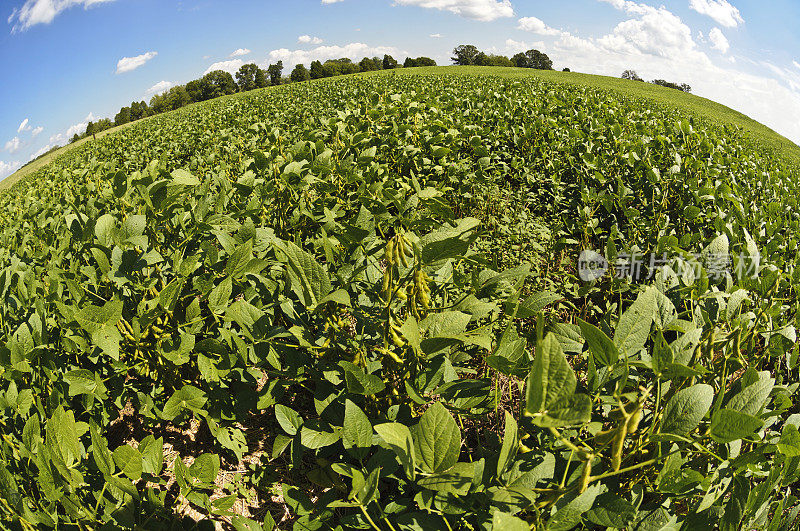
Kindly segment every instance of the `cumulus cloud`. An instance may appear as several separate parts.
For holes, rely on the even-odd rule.
[[[205,70],[204,74],[217,70],[222,70],[230,73],[234,73],[244,64],[243,60],[239,59],[231,59],[233,60],[222,61],[216,62],[211,65]]]
[[[72,125],[64,133],[59,133],[50,137],[49,142],[51,144],[62,144],[71,139],[76,134],[81,134],[85,132],[89,122],[92,122],[98,120],[91,111],[83,121]]]
[[[744,21],[738,9],[726,0],[690,0],[690,8],[701,14],[708,16],[724,27],[732,28],[744,23]]]
[[[11,154],[17,152],[20,148],[22,144],[19,137],[15,136],[15,137],[5,143],[4,150]]]
[[[725,36],[720,29],[715,27],[709,33],[708,37],[712,44],[711,47],[717,50],[724,54],[729,50],[730,46],[729,42]]]
[[[395,0],[395,4],[401,5],[421,7],[447,11],[466,18],[482,21],[491,21],[501,18],[505,18],[514,16],[514,10],[510,0]]]
[[[57,144],[47,144],[32,154],[30,155],[29,160],[33,160],[43,155],[49,151],[53,148],[57,146]]]
[[[559,35],[563,33],[559,30],[548,26],[540,19],[536,17],[525,17],[518,20],[518,29],[529,31],[541,35]]]
[[[139,68],[158,55],[154,50],[140,55],[132,57],[124,57],[118,61],[116,72],[118,74],[129,72]]]
[[[18,133],[22,133],[24,131],[31,129],[31,126],[29,124],[29,118],[25,118],[20,124],[17,131]]]
[[[4,179],[6,177],[10,175],[19,168],[20,162],[17,161],[7,162],[0,160],[0,179]]]
[[[317,60],[322,61],[346,57],[355,60],[365,57],[382,56],[385,54],[395,55],[406,54],[393,47],[383,46],[372,46],[362,43],[350,43],[343,46],[333,45],[325,46],[321,46],[308,50],[290,50],[285,48],[274,50],[269,53],[269,57],[272,62],[279,60],[283,61],[287,66],[292,66],[298,64],[308,64],[313,61]]]
[[[666,57],[695,52],[696,44],[692,37],[690,28],[677,16],[662,6],[658,8],[625,0],[603,0],[624,11],[637,17],[619,23],[610,33],[598,39],[598,43],[604,47],[618,52],[632,54],[642,54]]]
[[[34,128],[31,134],[32,138],[34,138],[38,136],[44,129],[45,128],[41,126],[37,126],[39,127]]]
[[[247,55],[251,53],[251,50],[246,48],[239,48],[230,54],[230,57],[238,57]]]
[[[753,64],[765,70],[760,75],[749,67],[747,72],[738,70],[730,57],[716,65],[696,44],[689,29],[680,18],[663,7],[658,8],[628,0],[602,0],[630,15],[630,19],[618,24],[604,35],[597,38],[586,38],[564,32],[554,37],[547,47],[547,54],[558,64],[568,66],[573,70],[618,77],[624,69],[635,69],[645,79],[660,78],[691,85],[694,93],[706,97],[735,109],[772,128],[793,141],[800,143],[800,62],[794,61],[792,66],[781,68],[769,63]],[[708,38],[713,46],[713,37],[709,33]]]
[[[81,6],[87,9],[92,6],[113,1],[114,0],[26,0],[22,7],[14,9],[8,19],[8,23],[12,25],[12,33],[24,31],[38,24],[50,24],[56,16],[65,10],[77,6]]]
[[[146,91],[146,94],[149,95],[159,94],[167,90],[173,86],[173,83],[168,81],[162,80],[155,84]]]
[[[307,35],[302,35],[298,37],[298,43],[305,44],[312,44],[317,45],[322,44],[323,40],[319,37]]]

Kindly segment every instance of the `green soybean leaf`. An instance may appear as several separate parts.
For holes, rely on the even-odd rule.
[[[577,382],[574,372],[569,365],[559,342],[554,334],[550,332],[537,347],[532,369],[528,377],[526,393],[526,410],[533,418],[534,423],[543,427],[567,426],[587,422],[591,415],[591,400],[584,394],[575,394]]]
[[[218,455],[206,453],[197,457],[189,467],[189,471],[193,477],[203,483],[210,484],[214,483],[220,467],[220,460]]]
[[[294,436],[303,425],[303,420],[297,412],[287,406],[280,404],[276,404],[275,411],[276,420],[284,431],[290,436]]]
[[[195,413],[200,413],[207,400],[205,393],[196,387],[189,385],[185,385],[170,397],[164,406],[162,415],[165,420],[172,420],[185,409],[187,409]]]
[[[117,466],[126,476],[132,480],[137,480],[141,477],[143,470],[142,456],[137,450],[128,445],[123,445],[113,450],[113,459]]]
[[[656,307],[656,288],[648,287],[640,294],[634,302],[622,315],[616,328],[613,341],[622,356],[629,356],[635,353],[643,347],[649,336],[653,321]]]
[[[419,421],[411,430],[413,435],[415,454],[420,467],[426,472],[431,473],[443,472],[453,466],[459,459],[461,443],[461,433],[455,421],[449,412],[440,402],[436,402],[420,417]]]
[[[757,373],[757,380],[743,388],[740,392],[731,398],[725,405],[725,408],[750,415],[757,415],[761,410],[774,387],[775,381],[768,370]]]
[[[727,443],[751,436],[763,426],[764,422],[760,419],[744,413],[724,408],[716,412],[712,417],[711,430],[710,435],[717,443]]]
[[[661,432],[679,435],[686,435],[696,429],[712,405],[714,395],[713,388],[706,384],[698,384],[679,391],[669,400],[665,407],[662,419]]]
[[[529,318],[534,316],[548,305],[564,298],[562,296],[552,292],[546,291],[538,292],[531,295],[518,305],[516,309],[516,318]]]
[[[595,360],[595,363],[602,366],[610,366],[615,365],[619,357],[619,352],[613,341],[600,329],[582,320],[578,319],[578,323],[583,337],[588,345],[591,353]]]
[[[779,443],[777,444],[778,450],[780,453],[788,457],[796,457],[800,456],[800,433],[795,425],[789,424],[784,426]]]
[[[357,458],[362,458],[366,456],[372,444],[372,425],[368,418],[360,408],[350,400],[345,400],[345,408],[344,421],[342,431],[342,439],[344,447]]]
[[[492,518],[492,529],[496,531],[530,531],[530,527],[527,522],[515,516],[499,511],[495,511]]]
[[[591,522],[602,527],[614,529],[621,529],[626,528],[632,525],[637,515],[637,509],[632,503],[616,494],[610,492],[606,492],[598,496],[591,510],[586,513],[586,518]]]
[[[415,448],[415,444],[412,438],[411,432],[408,427],[403,424],[397,423],[385,423],[374,426],[375,431],[397,455],[409,479],[413,480],[415,476],[416,457]]]
[[[311,309],[315,307],[329,295],[332,289],[328,274],[315,257],[307,253],[291,242],[280,242],[278,247],[286,257],[286,262],[293,289],[305,306]]]
[[[100,434],[97,425],[92,421],[90,424],[90,432],[92,447],[92,452],[93,458],[98,468],[104,476],[110,476],[114,471],[114,459],[112,454],[108,448],[106,441]]]
[[[496,476],[500,478],[508,467],[514,460],[518,449],[519,443],[518,425],[512,414],[506,411],[505,414],[505,431],[502,445],[498,460],[496,472]]]
[[[200,180],[185,169],[176,169],[171,173],[172,180],[172,184],[181,187],[196,186],[200,184]]]

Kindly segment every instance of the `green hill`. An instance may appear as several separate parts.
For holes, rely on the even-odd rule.
[[[668,89],[574,74],[450,68],[384,72],[294,84],[220,98],[149,118],[63,151],[0,195],[0,521],[12,529],[333,529],[414,530],[637,529],[797,529],[800,470],[798,318],[800,277],[797,147],[724,107]]]
[[[403,75],[422,75],[437,74],[456,71],[461,74],[502,76],[515,78],[529,76],[552,82],[578,85],[601,90],[609,90],[632,97],[642,98],[714,122],[741,128],[749,133],[753,145],[771,150],[793,161],[800,162],[800,147],[762,124],[737,111],[708,99],[652,84],[589,74],[566,72],[494,67],[429,67],[394,71]],[[83,139],[74,144],[71,144],[24,167],[0,182],[0,190],[8,188],[20,180],[33,173],[59,156],[87,141]],[[99,137],[118,131],[119,126],[100,133]],[[356,75],[360,76],[384,75],[383,71]],[[127,124],[123,128],[133,124]]]

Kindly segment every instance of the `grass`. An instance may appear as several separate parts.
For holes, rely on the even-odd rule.
[[[392,71],[404,75],[415,75],[453,73],[475,75],[491,75],[515,78],[522,78],[532,76],[551,82],[577,85],[620,93],[637,98],[643,98],[661,105],[686,112],[704,120],[725,124],[743,129],[755,148],[765,149],[791,162],[800,164],[800,147],[768,127],[747,116],[724,105],[705,98],[652,84],[605,76],[572,72],[548,71],[499,67],[427,67]],[[7,189],[69,151],[82,145],[92,139],[87,137],[53,152],[22,168],[0,182],[0,190]],[[106,130],[98,134],[98,138],[111,134],[137,122],[133,122]],[[374,75],[387,75],[384,71],[356,74],[366,76]]]

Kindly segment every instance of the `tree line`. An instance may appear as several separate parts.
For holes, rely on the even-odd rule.
[[[88,123],[85,133],[73,135],[70,143],[110,128],[180,108],[189,104],[208,100],[227,95],[276,85],[364,72],[418,67],[437,66],[436,61],[428,57],[406,58],[402,65],[391,55],[386,54],[382,57],[364,57],[359,63],[347,58],[333,59],[323,62],[314,60],[308,68],[303,64],[296,65],[287,78],[283,76],[284,66],[282,60],[263,69],[253,63],[242,65],[234,75],[222,70],[211,71],[200,78],[171,88],[165,92],[152,96],[149,102],[140,101],[121,108],[112,121],[108,118]],[[453,51],[452,61],[456,65],[519,67],[547,70],[553,70],[553,63],[546,54],[534,49],[519,53],[511,57],[485,53],[473,45],[459,45]]]
[[[333,59],[323,62],[314,60],[308,68],[302,64],[297,64],[288,77],[283,76],[284,66],[282,60],[263,69],[253,63],[242,65],[234,75],[222,70],[211,71],[200,78],[181,85],[175,86],[164,92],[153,96],[148,103],[144,101],[133,102],[128,106],[122,107],[112,120],[104,119],[88,123],[85,133],[73,135],[70,142],[94,135],[104,130],[151,116],[177,109],[192,103],[200,102],[239,92],[244,92],[269,86],[371,71],[430,66],[437,66],[436,61],[428,57],[406,58],[402,65],[393,57],[387,54],[382,57],[366,57],[357,63],[348,58]]]
[[[518,53],[510,58],[506,56],[491,54],[487,54],[473,45],[459,45],[453,51],[453,56],[451,59],[455,65],[472,66],[493,66],[527,68],[546,70],[553,70],[553,62],[546,54],[535,49],[530,50]],[[566,67],[563,71],[570,71]]]
[[[691,86],[685,83],[680,84],[660,79],[655,79],[650,83],[657,85],[682,91],[682,92],[691,93]],[[628,69],[623,72],[621,76],[622,79],[644,82],[644,80],[639,76],[635,70]]]

